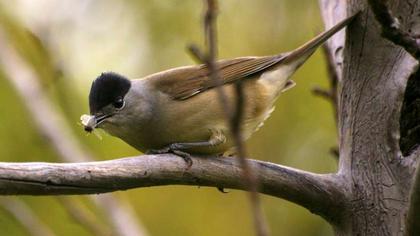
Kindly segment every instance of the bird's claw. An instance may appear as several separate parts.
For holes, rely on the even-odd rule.
[[[182,151],[181,150],[173,149],[170,151],[174,154],[179,156],[186,162],[187,166],[187,170],[190,169],[193,163],[192,159],[190,154]]]
[[[224,190],[226,189],[222,187],[217,187],[218,191],[225,194],[228,193],[230,192]]]
[[[187,170],[188,168],[189,170],[193,163],[191,156],[189,153],[182,151],[178,149],[178,145],[174,144],[173,144],[161,149],[152,149],[147,151],[147,154],[161,154],[172,153],[180,157],[185,161],[187,165]]]

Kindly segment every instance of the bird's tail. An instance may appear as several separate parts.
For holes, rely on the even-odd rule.
[[[343,20],[330,29],[320,34],[300,47],[288,53],[278,55],[277,62],[270,68],[262,74],[260,82],[267,84],[266,88],[272,91],[274,101],[280,93],[285,91],[292,87],[295,83],[290,80],[290,76],[314,53],[318,46],[319,46],[340,30],[350,23],[356,16],[357,14]]]
[[[298,67],[304,62],[313,54],[318,47],[332,36],[351,22],[358,14],[357,12],[356,14],[343,20],[334,26],[330,29],[320,34],[311,40],[290,53],[283,56],[281,64],[292,64],[296,63]]]

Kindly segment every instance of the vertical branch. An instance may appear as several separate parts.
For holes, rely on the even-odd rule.
[[[235,86],[236,97],[236,101],[235,110],[232,116],[231,121],[231,127],[232,133],[239,158],[240,163],[242,168],[244,177],[248,186],[250,200],[252,212],[253,217],[257,235],[262,236],[269,235],[268,227],[261,207],[260,199],[258,193],[258,181],[254,172],[251,168],[246,158],[248,156],[242,134],[241,129],[241,125],[243,116],[244,96],[242,81],[239,81]]]
[[[335,69],[335,64],[333,56],[332,58],[332,53],[329,48],[328,45],[324,44],[322,48],[325,56],[326,58],[328,79],[330,88],[329,89],[330,100],[332,105],[334,114],[334,119],[337,127],[338,123],[338,77],[337,73]]]
[[[218,68],[216,68],[217,48],[217,31],[214,29],[217,27],[216,22],[216,18],[218,13],[218,9],[217,0],[206,0],[207,5],[204,20],[204,29],[205,39],[207,46],[208,50],[207,55],[204,62],[208,66],[210,74],[210,78],[215,82],[220,102],[222,104],[226,121],[229,121],[231,113],[229,112],[231,109],[229,106],[225,92],[222,87],[223,81],[219,76]]]
[[[327,63],[327,72],[328,76],[329,88],[327,89],[316,87],[312,89],[312,93],[317,96],[319,96],[325,99],[330,102],[332,106],[335,125],[337,132],[338,132],[338,93],[338,81],[339,81],[337,72],[335,69],[335,62],[330,49],[326,43],[322,47],[325,59]],[[339,153],[338,148],[336,143],[334,146],[330,148],[330,153],[335,157],[339,158]]]
[[[330,48],[325,43],[322,47],[324,56],[325,56],[327,65],[327,72],[329,85],[329,89],[325,89],[318,87],[312,89],[313,94],[321,97],[325,99],[331,103],[333,110],[333,114],[335,122],[337,133],[338,131],[338,83],[339,81],[337,72],[335,69],[335,63]],[[334,146],[330,148],[330,153],[335,157],[339,158],[339,153],[338,148],[336,143]]]
[[[420,39],[418,34],[412,33],[410,29],[407,31],[401,27],[399,20],[393,14],[388,5],[388,1],[368,0],[368,3],[376,19],[380,25],[382,36],[396,45],[403,47],[407,53],[417,60],[417,66],[420,61]],[[417,125],[416,120],[417,115],[416,112],[417,108],[415,100],[418,95],[418,90],[414,89],[418,80],[419,70],[413,73],[408,78],[407,86],[405,92],[403,105],[401,110],[400,123],[401,138],[400,141],[400,148],[403,155],[406,155],[412,151],[417,145],[418,137],[416,141],[416,129]],[[411,165],[415,165],[416,170],[414,174],[413,184],[411,188],[409,200],[409,207],[406,219],[406,230],[405,235],[420,235],[420,229],[419,219],[420,215],[420,162],[416,161]],[[418,154],[414,153],[408,158],[414,157],[419,158]],[[415,9],[411,9],[411,12],[415,12]],[[408,134],[411,134],[411,137],[407,138]],[[409,110],[407,107],[411,105]],[[411,121],[407,117],[411,117]]]
[[[190,46],[191,53],[200,61],[206,64],[209,70],[210,77],[215,83],[220,102],[224,111],[225,119],[228,123],[236,147],[243,173],[244,179],[248,187],[251,206],[253,218],[257,235],[262,236],[268,235],[268,228],[262,211],[258,193],[258,182],[254,173],[246,160],[247,154],[242,135],[241,128],[243,113],[244,99],[242,83],[240,81],[235,84],[235,93],[236,101],[233,109],[230,107],[225,92],[222,87],[223,83],[222,79],[219,76],[218,69],[216,65],[217,51],[217,42],[216,19],[218,11],[217,0],[206,0],[206,9],[204,19],[204,26],[205,40],[208,50],[207,55],[203,55],[198,48],[194,46]]]
[[[331,102],[333,108],[334,118],[337,127],[338,123],[338,76],[336,71],[335,68],[334,58],[332,56],[330,48],[325,44],[322,47],[324,55],[326,59],[327,65],[327,70],[329,85],[329,89],[325,89],[317,87],[313,88],[312,91],[314,95],[319,96],[325,99],[330,102]]]

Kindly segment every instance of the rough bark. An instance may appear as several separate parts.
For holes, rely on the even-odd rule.
[[[343,55],[343,72],[340,87],[339,119],[340,149],[339,175],[344,177],[349,200],[346,204],[345,216],[335,228],[337,235],[403,235],[407,228],[406,220],[410,202],[409,198],[416,162],[407,162],[401,154],[399,146],[400,123],[399,122],[406,84],[408,79],[417,70],[417,62],[403,48],[392,43],[381,36],[380,27],[366,2],[362,0],[344,1],[338,0],[322,0],[320,5],[329,10],[323,10],[323,16],[326,22],[333,22],[344,17],[345,12],[350,14],[362,9],[361,14],[353,24],[347,28],[346,46]],[[416,0],[406,1],[388,1],[390,10],[397,16],[402,26],[414,30],[420,7]]]
[[[243,179],[240,165],[235,158],[192,158],[193,164],[189,169],[182,158],[169,154],[167,155],[144,155],[140,157],[126,158],[108,161],[96,162],[58,164],[48,163],[0,163],[0,195],[28,194],[35,195],[84,194],[103,193],[134,188],[174,184],[221,187],[221,188],[244,189],[248,188]],[[327,174],[323,175],[315,174],[279,165],[258,161],[250,161],[249,163],[256,172],[260,185],[259,192],[278,197],[284,198],[301,205],[315,213],[323,216],[327,219],[333,221],[333,217],[339,215],[341,205],[344,199],[339,178],[334,175]]]

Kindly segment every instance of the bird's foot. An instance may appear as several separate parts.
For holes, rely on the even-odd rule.
[[[159,154],[165,154],[170,153],[170,151],[169,147],[164,147],[166,148],[158,149],[153,149],[147,150],[146,154],[148,155]]]
[[[217,187],[218,191],[225,194],[228,193],[230,193],[224,189],[226,188],[221,187]]]
[[[179,156],[186,162],[187,166],[187,170],[190,169],[193,163],[191,156],[189,153],[174,149],[175,150],[171,150],[172,153],[178,156]]]
[[[170,145],[161,149],[152,149],[147,151],[147,154],[164,154],[171,153],[176,155],[180,157],[185,161],[187,165],[187,170],[188,168],[189,170],[193,163],[191,156],[189,153],[177,149],[176,145]]]

